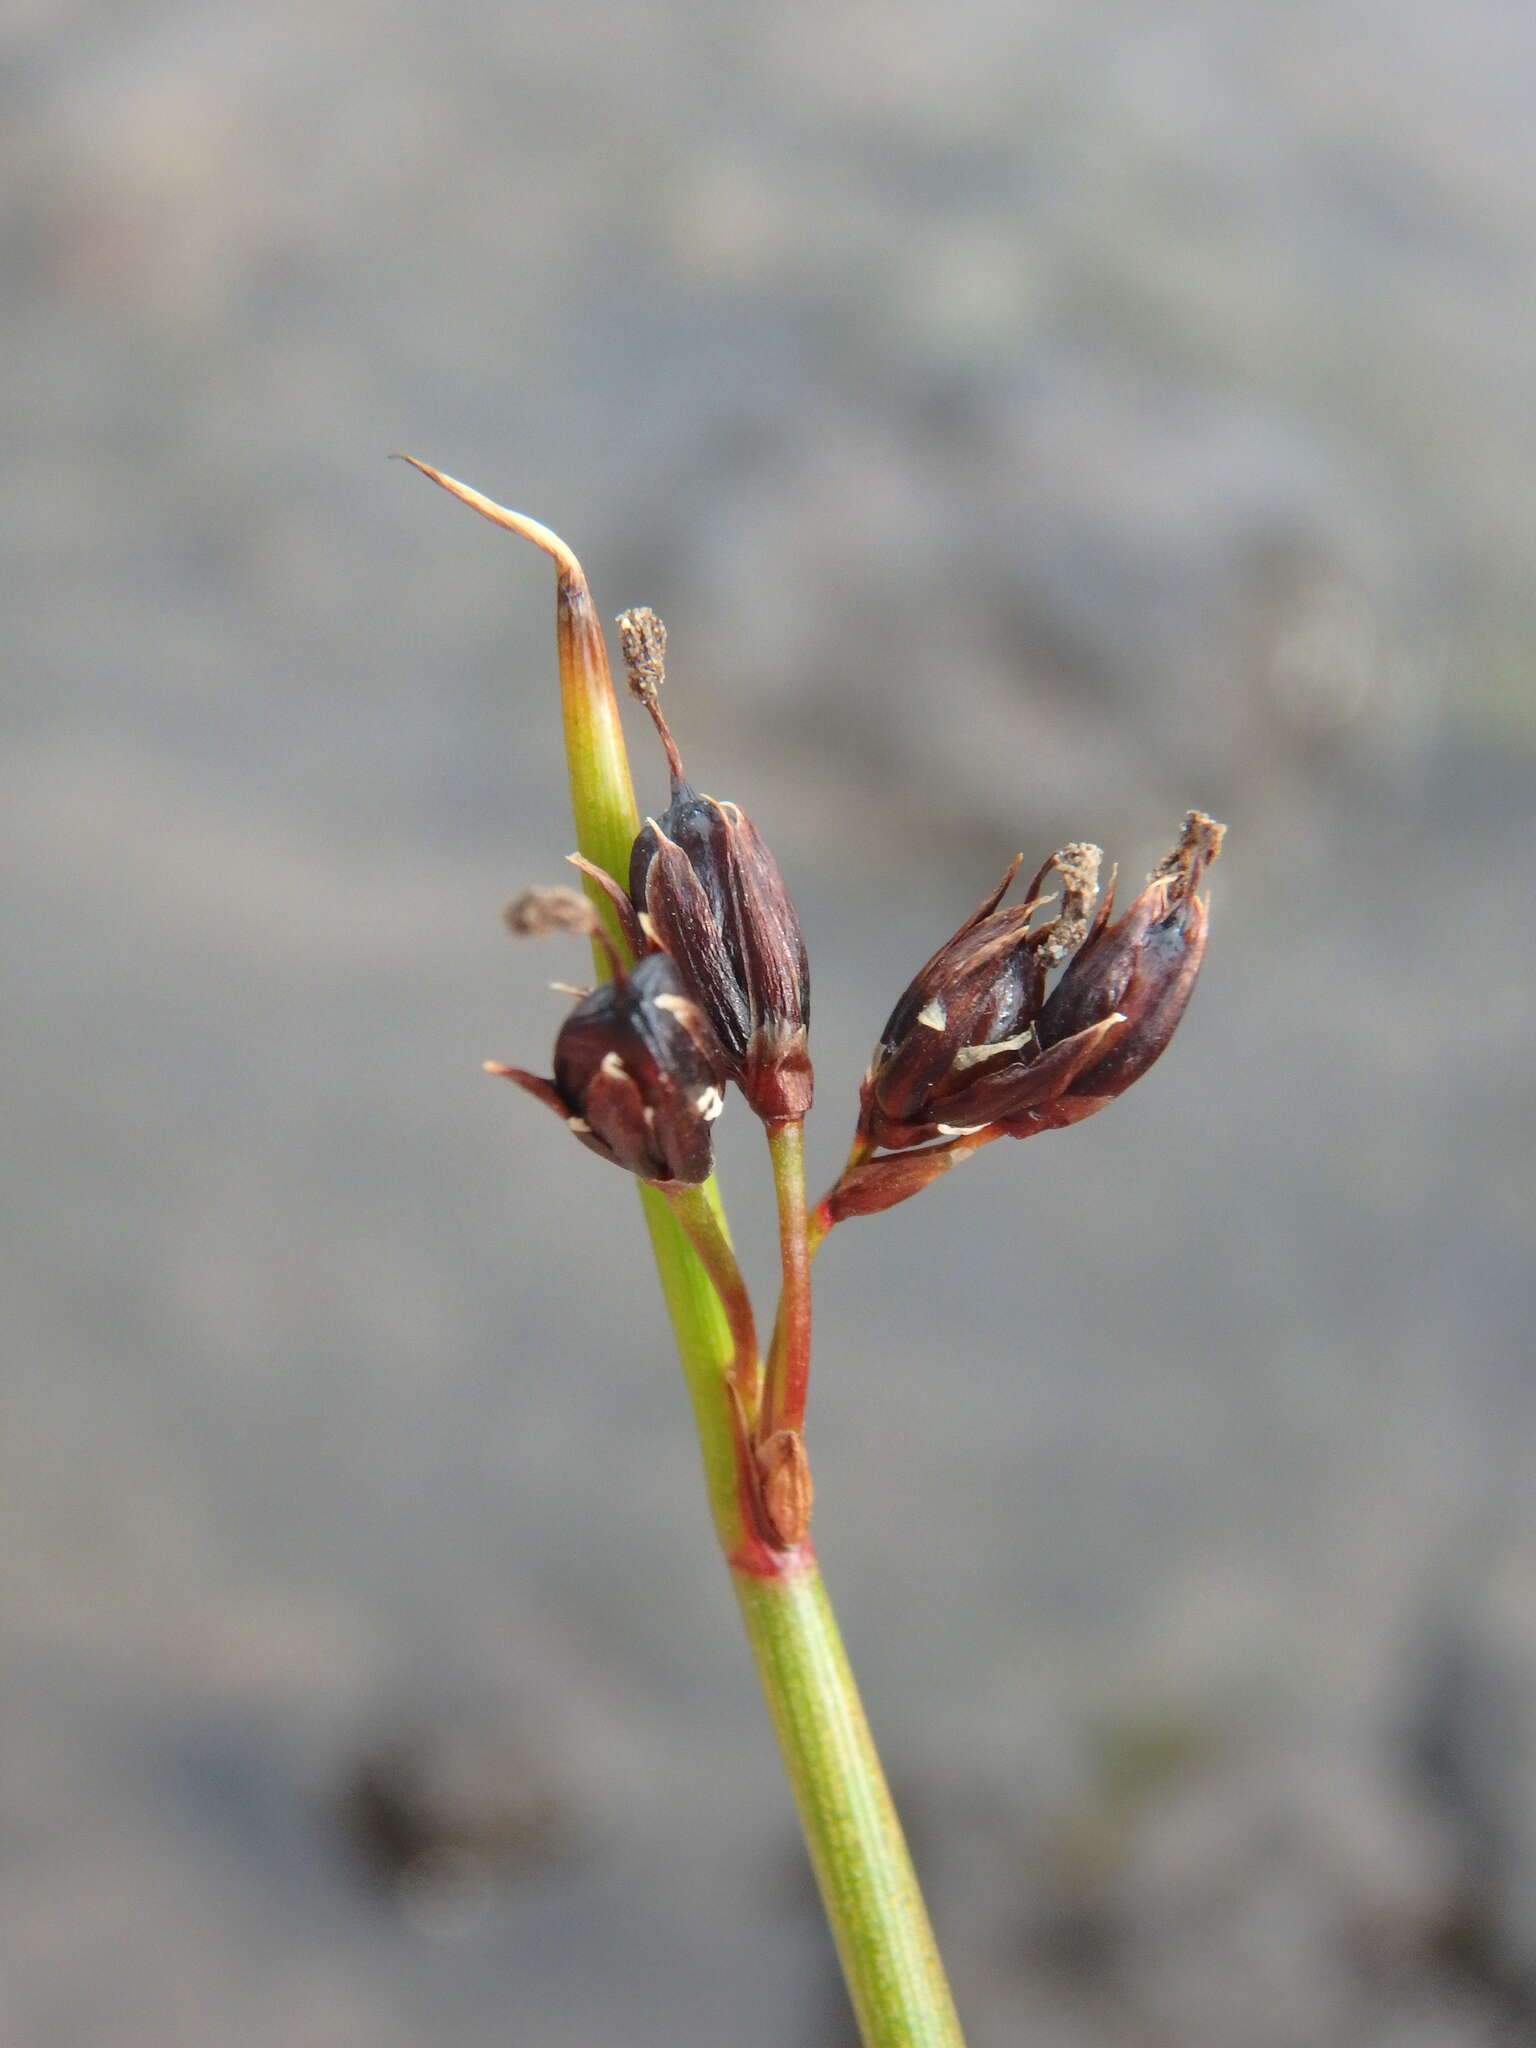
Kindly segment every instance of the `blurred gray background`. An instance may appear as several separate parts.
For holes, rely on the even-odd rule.
[[[1196,804],[1230,821],[1203,984],[1169,1057],[1129,1098],[1078,1130],[992,1151],[905,1211],[842,1231],[820,1264],[813,1434],[821,1553],[930,1889],[974,2048],[1344,2048],[1536,2041],[1536,1514],[1532,1496],[1530,865],[1536,756],[1536,14],[1521,0],[1471,4],[707,4],[654,0],[245,7],[12,0],[3,19],[6,1186],[0,1809],[0,2034],[8,2048],[845,2047],[847,2026],[723,1573],[630,1188],[477,1068],[486,1055],[542,1064],[579,951],[512,948],[497,910],[567,852],[546,563],[383,458],[404,447],[557,526],[583,555],[603,614],[649,601],[672,628],[671,713],[697,780],[746,803],[777,849],[806,922],[816,991],[817,1181],[842,1157],[862,1061],[893,997],[1012,855],[1092,836],[1138,879]],[[757,1138],[737,1109],[724,1130],[724,1179],[754,1278],[771,1286],[771,1220]],[[643,800],[665,789],[650,734],[635,729]]]

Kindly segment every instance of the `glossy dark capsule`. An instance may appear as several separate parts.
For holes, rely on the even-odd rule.
[[[995,1102],[1039,1054],[1035,1029],[1052,965],[1085,928],[1101,857],[1098,847],[1076,843],[1058,853],[1035,875],[1022,902],[1002,911],[998,908],[1021,865],[1017,857],[994,890],[915,976],[886,1023],[864,1082],[860,1132],[872,1144],[892,1150],[969,1133],[995,1120]],[[1042,886],[1053,873],[1061,880],[1062,906],[1058,917],[1036,926]]]
[[[581,998],[562,1024],[555,1044],[553,1080],[500,1064],[488,1070],[514,1082],[553,1110],[586,1147],[647,1181],[698,1184],[712,1171],[712,1126],[723,1106],[724,1074],[720,1051],[707,1021],[667,955],[657,951]]]
[[[1199,813],[1190,813],[1181,840],[1121,919],[1111,924],[1112,888],[1091,924],[1099,850],[1082,844],[1063,849],[1033,879],[1026,902],[1006,912],[997,908],[1019,865],[918,974],[891,1015],[864,1082],[859,1134],[869,1147],[895,1151],[982,1134],[1026,1136],[1083,1119],[1129,1087],[1165,1049],[1187,1004],[1204,953],[1208,911],[1195,889],[1219,849],[1223,828]],[[1054,870],[1061,886],[1061,909],[1047,924],[1033,926],[1041,885]],[[1073,955],[1053,992],[1046,994],[1050,970],[1068,952]]]
[[[1189,813],[1180,841],[1118,922],[1109,923],[1112,901],[1107,899],[1088,935],[1040,1012],[1036,1027],[1042,1062],[1082,1039],[1085,1032],[1118,1014],[1124,1021],[1090,1058],[1078,1063],[1069,1081],[1052,1098],[1023,1106],[1021,1135],[1078,1121],[1115,1099],[1147,1071],[1167,1047],[1185,1011],[1204,957],[1208,933],[1208,902],[1196,893],[1202,876],[1219,851],[1225,828],[1199,812]]]
[[[800,924],[775,858],[740,805],[699,794],[691,787],[657,701],[665,644],[664,630],[652,613],[626,613],[620,624],[632,692],[650,713],[667,752],[672,798],[661,818],[648,819],[633,844],[628,891],[647,938],[670,953],[713,1028],[730,1074],[755,1112],[770,1124],[803,1118],[811,1104],[814,1080],[808,1052],[809,970]]]
[[[810,1107],[814,1081],[808,1052],[809,966],[798,920],[774,858],[740,806],[697,795],[683,783],[660,820],[648,820],[635,842],[630,871],[630,893],[654,940],[673,956],[684,981],[707,1015],[725,1055],[728,1071],[755,1112],[769,1123],[801,1118]]]

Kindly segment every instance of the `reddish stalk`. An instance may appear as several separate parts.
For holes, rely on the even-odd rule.
[[[765,1371],[758,1439],[763,1443],[782,1430],[802,1432],[808,1395],[812,1322],[810,1263],[803,1148],[803,1124],[797,1121],[768,1127],[768,1143],[773,1169],[778,1210],[782,1281],[779,1309]]]

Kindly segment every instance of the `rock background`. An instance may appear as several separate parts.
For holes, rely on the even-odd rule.
[[[1526,5],[867,4],[191,5],[12,0],[0,79],[7,1072],[0,2033],[11,2048],[768,2047],[847,2031],[721,1573],[629,1190],[476,1071],[482,1056],[539,1057],[564,962],[511,951],[495,913],[565,852],[545,566],[382,458],[403,446],[554,523],[582,552],[604,612],[651,601],[672,627],[673,715],[700,781],[741,797],[771,836],[802,906],[817,982],[818,1171],[834,1167],[867,1045],[906,977],[1015,851],[1091,835],[1139,876],[1195,803],[1231,821],[1204,984],[1169,1059],[1135,1095],[1073,1134],[992,1152],[915,1208],[843,1233],[820,1269],[815,1441],[821,1549],[877,1728],[911,1814],[974,2048],[1463,2048],[1536,2039],[1536,1510],[1532,1510],[1530,873],[1536,542],[1536,17]],[[766,1288],[769,1215],[753,1135],[734,1117],[723,1148],[734,1217]]]

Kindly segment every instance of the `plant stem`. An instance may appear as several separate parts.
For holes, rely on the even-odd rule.
[[[810,1365],[812,1312],[802,1122],[794,1121],[768,1127],[767,1135],[776,1191],[783,1281],[778,1313],[765,1372],[759,1438],[764,1442],[780,1430],[803,1430]]]
[[[733,1354],[729,1375],[748,1428],[756,1422],[759,1396],[759,1363],[757,1337],[752,1306],[719,1206],[711,1203],[702,1188],[669,1184],[659,1188],[708,1275],[726,1313],[732,1334]]]
[[[714,1527],[733,1581],[866,2048],[964,2048],[913,1870],[811,1548],[779,1549],[765,1536],[737,1374],[749,1320],[713,1180],[690,1192],[688,1230],[658,1188],[641,1184],[640,1196],[696,1424]],[[494,523],[534,542],[555,560],[557,590],[557,634],[567,757],[579,850],[610,873],[623,877],[639,821],[603,640],[580,564],[557,535],[420,462],[413,465]],[[803,1172],[798,1130],[775,1154],[776,1182],[787,1173],[792,1212],[798,1209],[798,1265],[809,1341]],[[588,889],[616,943],[625,945],[612,906],[599,890]],[[714,1244],[703,1214],[711,1215],[730,1266],[689,1240]],[[607,966],[595,945],[599,976]]]
[[[699,1441],[708,1498],[717,1539],[725,1556],[750,1568],[763,1566],[773,1557],[761,1532],[756,1475],[752,1467],[747,1425],[730,1377],[734,1351],[729,1324],[716,1289],[664,1196],[656,1188],[641,1185],[640,1193],[668,1314],[671,1321]]]
[[[766,1578],[737,1568],[733,1580],[826,1912],[865,2048],[964,2048],[959,2023],[916,1878],[819,1571],[806,1551]]]

